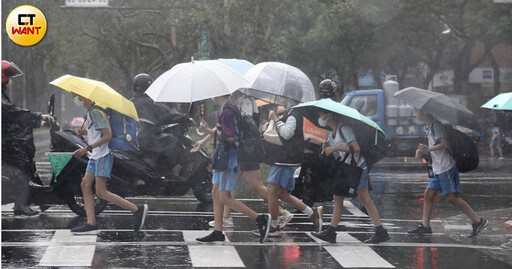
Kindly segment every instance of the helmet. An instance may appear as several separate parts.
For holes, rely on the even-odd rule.
[[[2,84],[5,84],[9,82],[9,78],[11,77],[15,77],[23,75],[23,73],[19,67],[15,64],[14,63],[3,60],[2,61],[1,67],[2,69]]]
[[[337,92],[338,87],[337,83],[333,81],[330,79],[326,79],[322,81],[319,86],[319,93],[320,99],[331,98],[333,98],[335,95],[336,90]]]
[[[153,80],[149,75],[144,73],[140,73],[134,77],[132,85],[132,91],[136,94],[143,94],[147,89],[153,82]]]

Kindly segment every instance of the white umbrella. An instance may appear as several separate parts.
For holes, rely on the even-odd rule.
[[[219,96],[228,95],[241,88],[247,87],[248,81],[236,71],[224,64],[217,61],[210,60],[204,61],[196,61],[192,58],[192,62],[179,64],[167,71],[156,79],[150,86],[145,93],[156,102],[190,103],[207,99]]]
[[[284,96],[300,102],[315,101],[315,94],[313,85],[309,78],[300,69],[284,63],[274,62],[264,62],[256,65],[249,70],[244,76],[249,82],[249,89],[244,90],[244,93],[257,98],[264,99],[275,99],[276,96]]]

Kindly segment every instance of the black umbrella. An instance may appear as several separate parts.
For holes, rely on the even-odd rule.
[[[413,87],[409,87],[399,91],[394,94],[395,98],[403,100],[410,105],[427,113],[431,114],[438,119],[450,122],[451,123],[469,128],[478,131],[480,128],[475,116],[472,112],[462,105],[456,100],[450,97],[440,93],[425,90]]]

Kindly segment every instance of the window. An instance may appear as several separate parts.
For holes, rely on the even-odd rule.
[[[482,70],[482,79],[487,80],[492,80],[493,78],[493,71],[491,70]]]
[[[360,106],[359,112],[365,116],[371,116],[376,114],[377,112],[377,95],[365,95],[363,96],[355,96],[351,101],[349,105],[349,106],[357,110]]]

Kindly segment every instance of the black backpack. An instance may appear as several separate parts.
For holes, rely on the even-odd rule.
[[[471,171],[477,168],[479,164],[479,158],[478,149],[476,144],[471,138],[460,131],[453,128],[451,124],[442,124],[447,134],[447,139],[450,145],[451,150],[448,150],[450,154],[454,158],[459,172],[463,173]],[[435,137],[433,129],[432,128],[432,132]]]
[[[245,115],[241,115],[239,109],[235,106],[230,104],[226,104],[225,107],[231,109],[236,113],[237,117],[238,136],[237,155],[239,161],[246,163],[261,163],[263,159],[263,149],[261,141],[261,135],[257,126],[254,120],[249,116]]]
[[[375,135],[367,136],[360,135],[359,133],[354,130],[355,136],[360,148],[360,153],[365,159],[367,166],[371,169],[372,166],[386,156],[388,151],[391,147],[390,143],[387,139],[385,135],[380,132],[377,133],[377,143],[375,143]],[[338,131],[345,141],[345,139],[340,128]],[[353,127],[350,128],[354,129]]]

